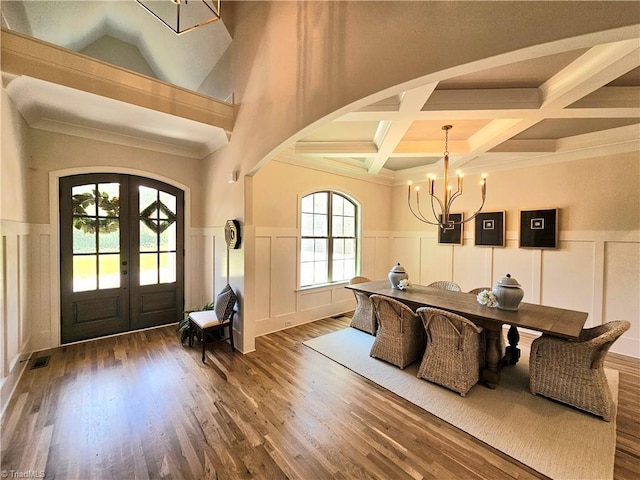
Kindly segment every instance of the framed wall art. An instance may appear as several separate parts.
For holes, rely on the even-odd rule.
[[[462,245],[463,239],[462,232],[463,234],[463,224],[454,222],[462,222],[463,218],[463,214],[449,214],[449,219],[450,223],[448,227],[442,228],[438,228],[438,240],[440,244],[453,244]],[[442,221],[442,215],[438,220]]]
[[[475,246],[488,246],[505,247],[505,211],[499,212],[482,212],[477,215],[475,219]]]
[[[523,248],[557,248],[558,218],[559,209],[555,209],[533,210],[522,210],[520,213],[520,231],[519,246]]]

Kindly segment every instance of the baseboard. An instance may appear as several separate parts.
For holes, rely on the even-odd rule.
[[[18,383],[27,366],[31,353],[22,353],[18,358],[9,374],[3,380],[0,390],[0,418],[4,415],[5,410],[11,399]]]

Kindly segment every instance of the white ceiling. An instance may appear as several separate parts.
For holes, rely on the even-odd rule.
[[[481,68],[476,65],[453,77],[442,77],[409,90],[390,89],[391,93],[371,97],[371,102],[317,127],[293,143],[281,157],[292,162],[391,184],[400,183],[431,171],[437,172],[444,148],[443,125],[450,124],[449,149],[453,167],[472,173],[640,150],[640,38],[631,40],[591,46],[587,48]],[[35,36],[77,51],[84,49],[106,35],[134,45],[158,78],[196,90],[202,85],[231,40],[221,21],[177,37],[131,0],[104,2],[23,2]],[[32,126],[54,129],[51,125],[82,125],[84,130],[141,140],[150,148],[160,145],[173,145],[176,149],[198,151],[198,156],[214,150],[226,142],[220,129],[104,99],[88,101],[84,92],[55,90],[64,88],[25,78],[12,80],[4,78],[12,96]],[[215,35],[221,46],[216,51],[216,42],[203,42],[195,35]],[[17,12],[5,15],[6,2],[2,2],[3,21],[10,25]],[[207,45],[206,50],[174,43],[180,41]],[[72,3],[74,12],[62,11]]]

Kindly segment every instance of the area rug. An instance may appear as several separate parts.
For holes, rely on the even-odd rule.
[[[385,362],[370,357],[369,352],[375,337],[352,328],[348,328],[305,341],[305,345],[414,404],[552,479],[613,479],[616,436],[615,421],[610,422],[539,396],[531,395],[528,389],[528,349],[522,348],[521,358],[517,365],[504,368],[499,385],[494,391],[480,384],[473,387],[464,398],[442,387],[417,378],[418,361],[402,370]],[[618,371],[606,369],[607,378],[616,403],[618,395]]]

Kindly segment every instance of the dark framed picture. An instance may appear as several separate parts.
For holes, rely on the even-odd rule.
[[[519,246],[523,248],[557,248],[558,216],[558,208],[553,209],[535,210],[524,210],[520,212],[520,235]]]
[[[462,222],[463,218],[463,214],[449,214],[449,225],[444,228],[438,228],[439,231],[438,238],[439,243],[444,244],[455,244],[462,245],[463,224],[454,222]],[[442,221],[442,216],[440,216],[440,221]]]
[[[490,246],[505,247],[505,211],[499,212],[482,212],[477,215],[475,219],[475,246]]]

